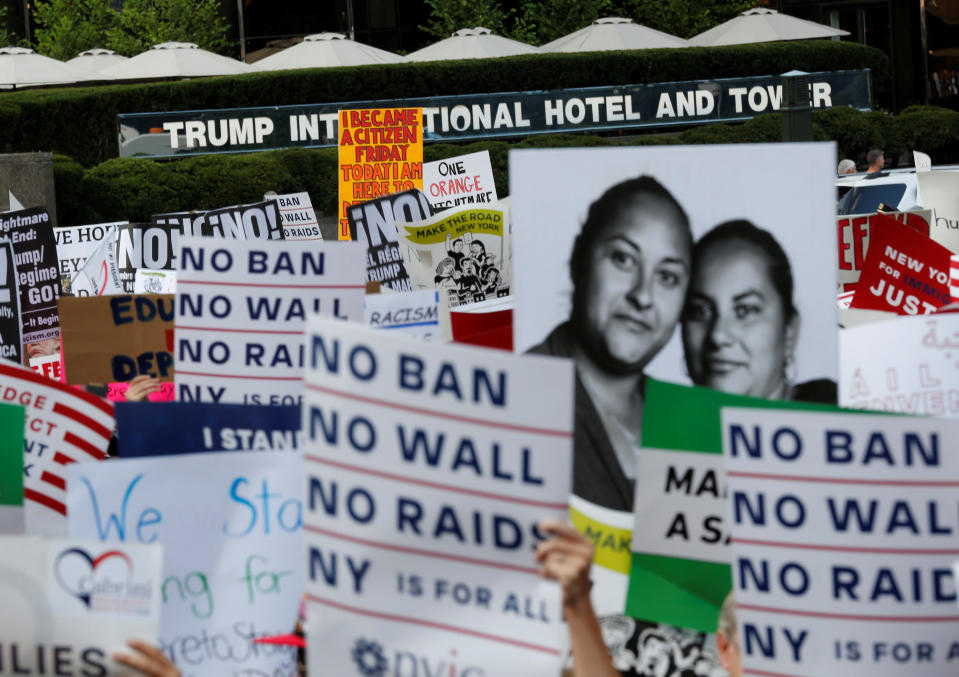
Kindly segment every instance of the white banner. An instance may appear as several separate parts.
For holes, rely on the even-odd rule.
[[[217,452],[139,459],[120,459],[98,466],[95,473],[78,465],[70,468],[70,533],[73,537],[164,544],[163,608],[160,635],[162,649],[186,677],[264,674],[287,677],[296,675],[296,649],[254,645],[255,637],[293,632],[303,591],[302,518],[302,458],[295,454],[280,455],[243,452]]]
[[[177,283],[175,377],[178,400],[254,404],[296,404],[300,401],[303,362],[302,335],[307,313],[317,313],[341,319],[362,321],[365,290],[365,246],[358,243],[230,240],[183,236]]]
[[[69,291],[69,282],[72,278],[81,268],[89,255],[94,251],[110,230],[111,226],[116,226],[128,223],[123,221],[67,227],[55,227],[54,232],[62,286],[65,291]],[[111,235],[115,243],[117,230],[113,228]]]
[[[129,639],[139,639],[154,645],[158,636],[162,548],[157,545],[123,545],[73,540],[48,540],[30,537],[0,537],[0,666],[0,675],[130,675],[130,670],[114,662],[110,656],[115,652],[131,653],[124,643]]]
[[[303,411],[306,440],[306,516],[309,649],[311,677],[371,674],[363,670],[383,668],[378,674],[408,674],[413,661],[445,674],[509,675],[522,663],[524,675],[557,675],[565,639],[556,585],[540,579],[532,553],[541,536],[534,526],[543,517],[565,518],[571,479],[573,369],[568,362],[458,346],[428,345],[317,318],[307,330],[306,402]]]
[[[943,420],[856,414],[813,413],[723,408],[722,421],[733,551],[733,575],[745,674],[784,674],[809,677],[838,674],[848,677],[915,674],[943,677],[955,675],[959,646],[956,634],[956,585],[950,566],[959,553],[955,538],[959,531],[956,492],[959,482],[959,456],[951,452],[959,435],[959,424]]]
[[[123,294],[124,290],[117,265],[115,241],[116,237],[116,226],[111,226],[107,228],[107,233],[70,281],[69,290],[75,296],[101,296]]]

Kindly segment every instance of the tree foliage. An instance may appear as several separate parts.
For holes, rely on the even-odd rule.
[[[226,38],[228,27],[220,12],[220,0],[126,0],[122,11],[112,10],[110,0],[37,0],[32,12],[36,23],[35,40],[37,52],[62,60],[74,57],[81,51],[95,47],[105,47],[127,56],[132,56],[148,49],[155,44],[172,40],[194,42],[204,49],[222,53],[231,45]]]
[[[440,39],[448,38],[456,31],[463,28],[482,27],[488,28],[495,33],[503,34],[509,14],[502,8],[497,0],[426,0],[426,4],[431,8],[429,25],[419,27],[426,32]]]

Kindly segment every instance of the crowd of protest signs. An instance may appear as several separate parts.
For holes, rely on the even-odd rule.
[[[480,152],[423,164],[423,110],[407,109],[340,110],[338,240],[323,240],[308,192],[254,196],[242,205],[188,205],[143,223],[120,221],[54,227],[42,206],[0,216],[0,675],[130,675],[115,655],[132,638],[155,644],[183,676],[433,677],[557,676],[571,665],[644,677],[954,675],[959,671],[959,498],[959,315],[952,295],[959,295],[959,172],[933,171],[919,181],[921,202],[906,212],[836,216],[835,145],[828,143],[511,151],[509,197],[497,196],[488,154]],[[585,641],[567,582],[547,580],[535,553],[553,538],[542,520],[569,521],[593,548],[588,607],[599,621]],[[586,640],[599,644],[605,667],[577,663]]]

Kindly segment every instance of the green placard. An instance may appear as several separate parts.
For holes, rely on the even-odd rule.
[[[25,407],[20,405],[6,404],[0,404],[0,505],[7,506],[22,506],[24,499],[23,479],[24,475],[24,447]]]

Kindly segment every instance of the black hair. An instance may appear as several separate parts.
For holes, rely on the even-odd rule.
[[[790,262],[785,252],[772,234],[747,220],[739,219],[722,223],[705,234],[693,247],[693,272],[698,269],[711,246],[725,242],[738,241],[754,246],[761,251],[767,261],[767,268],[771,283],[780,298],[784,311],[784,317],[787,322],[797,316],[798,312],[793,301],[794,284]]]
[[[595,201],[590,205],[587,217],[573,245],[570,262],[570,273],[575,291],[586,272],[589,254],[602,232],[618,215],[623,209],[635,201],[646,199],[659,200],[675,210],[679,218],[679,227],[692,248],[692,237],[686,212],[670,192],[655,179],[647,174],[618,183],[609,188]]]

